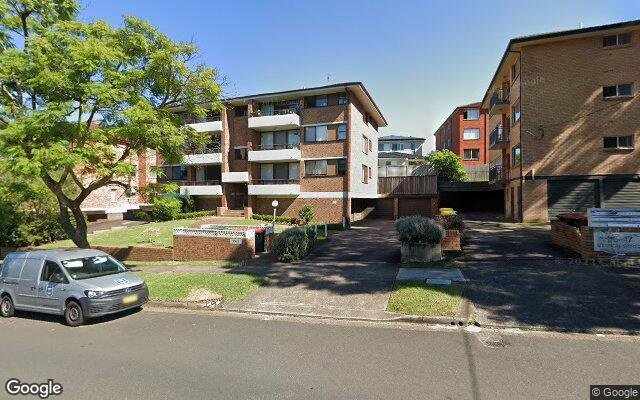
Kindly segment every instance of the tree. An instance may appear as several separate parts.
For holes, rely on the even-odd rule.
[[[198,117],[206,116],[204,104],[219,109],[220,87],[215,69],[193,64],[199,50],[191,43],[174,42],[146,22],[126,16],[121,27],[115,28],[102,21],[84,23],[75,19],[79,4],[74,0],[0,0],[0,152],[4,166],[9,170],[41,179],[57,199],[60,222],[65,231],[78,247],[88,247],[86,222],[80,206],[90,193],[103,186],[116,185],[128,188],[135,169],[130,159],[137,151],[149,148],[154,149],[168,162],[179,162],[185,140],[200,146],[206,142],[206,135],[185,127],[182,117],[174,111],[176,107]]]
[[[466,180],[467,176],[460,159],[457,155],[449,150],[445,149],[431,152],[427,157],[427,160],[437,172],[439,180],[458,182]]]

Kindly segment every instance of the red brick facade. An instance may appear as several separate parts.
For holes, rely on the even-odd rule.
[[[487,127],[487,114],[485,109],[481,109],[481,103],[475,103],[457,107],[442,125],[438,129],[435,134],[436,150],[448,149],[457,154],[462,161],[463,165],[472,166],[486,164],[488,163],[488,138],[486,129]],[[465,129],[472,130],[479,130],[479,137],[476,139],[465,139],[464,135]],[[469,110],[478,110],[479,116],[477,119],[465,118],[465,111],[469,117]],[[465,150],[469,150],[465,156]]]

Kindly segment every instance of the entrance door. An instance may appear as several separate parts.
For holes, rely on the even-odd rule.
[[[236,210],[243,210],[246,205],[247,201],[247,188],[246,184],[231,184],[231,189],[229,203],[229,209]]]

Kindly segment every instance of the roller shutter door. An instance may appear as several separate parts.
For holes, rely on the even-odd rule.
[[[603,185],[604,203],[603,207],[612,208],[640,208],[640,180],[604,180]]]
[[[374,212],[372,213],[372,217],[380,219],[393,219],[393,198],[383,198],[377,199],[376,206]]]
[[[418,215],[429,217],[433,216],[430,199],[426,198],[399,198],[399,208],[398,212],[400,217]]]
[[[598,206],[599,200],[598,185],[598,181],[594,180],[549,180],[547,184],[547,202],[550,220],[555,218],[558,214],[572,212],[579,212],[583,213],[587,211],[587,208]]]

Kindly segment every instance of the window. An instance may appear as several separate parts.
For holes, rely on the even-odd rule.
[[[402,143],[393,143],[392,146],[392,150],[395,151],[404,150],[404,144]]]
[[[619,136],[603,137],[603,147],[606,149],[634,149],[634,139],[633,135],[628,135],[624,136]]]
[[[345,159],[338,159],[337,162],[337,172],[338,176],[344,176],[346,175],[347,167],[347,160]]]
[[[415,142],[411,142],[411,150],[414,151],[416,150],[416,144]]]
[[[362,150],[364,154],[368,154],[369,146],[368,140],[369,141],[367,137],[363,135],[362,138]]]
[[[338,140],[346,140],[347,134],[347,125],[345,124],[339,124],[338,127]]]
[[[617,46],[631,43],[631,33],[627,32],[629,33],[624,33],[613,35],[603,36],[603,47]]]
[[[328,106],[328,97],[326,96],[316,96],[314,106],[317,107],[324,107]]]
[[[521,166],[522,164],[521,152],[521,148],[518,146],[512,149],[512,165],[517,166]]]
[[[311,176],[320,176],[327,175],[327,160],[310,160],[305,162],[305,174]]]
[[[384,144],[382,143],[378,143],[378,151],[384,151]]]
[[[479,160],[479,149],[464,149],[464,153],[463,156],[464,160]]]
[[[626,84],[622,84],[611,86],[603,86],[603,98],[609,98],[625,96],[632,96],[634,91],[633,83],[628,83]]]
[[[372,152],[372,140],[370,139],[368,139],[368,142],[369,152]]]
[[[363,183],[367,184],[369,181],[369,175],[368,168],[366,165],[362,165],[362,183]]]
[[[234,113],[235,117],[240,117],[247,116],[248,112],[248,108],[245,104],[244,106],[236,106],[234,109]]]
[[[478,120],[480,117],[480,110],[478,109],[468,109],[463,112],[463,119],[466,120]]]
[[[62,274],[62,272],[60,268],[57,263],[50,261],[46,260],[44,264],[44,265],[41,276],[41,281],[50,282],[51,282],[51,276],[55,273]]]
[[[466,128],[468,129],[464,129],[463,135],[463,139],[466,140],[479,140],[480,138],[480,129],[478,128]]]
[[[172,173],[171,180],[186,180],[187,178],[187,167],[185,166],[173,166],[172,169]]]
[[[245,148],[235,148],[234,151],[234,156],[235,160],[246,160],[247,158],[247,149]]]
[[[338,104],[341,105],[347,104],[347,94],[345,93],[340,93],[339,96],[338,100]]]
[[[512,107],[512,114],[513,124],[515,124],[519,122],[521,116],[520,103],[518,102],[517,104]]]
[[[319,125],[321,126],[305,127],[305,142],[314,142],[327,141],[327,125]]]

